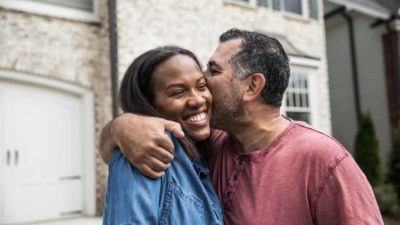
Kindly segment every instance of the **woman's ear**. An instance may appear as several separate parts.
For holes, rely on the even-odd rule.
[[[260,73],[254,73],[247,77],[246,80],[245,85],[246,85],[244,94],[243,95],[243,101],[252,101],[260,96],[265,86],[266,82],[264,75]]]

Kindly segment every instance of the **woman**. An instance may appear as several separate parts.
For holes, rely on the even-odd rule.
[[[222,211],[216,194],[213,189],[208,170],[202,159],[207,147],[207,140],[210,135],[209,119],[211,114],[212,97],[208,89],[197,58],[190,51],[177,47],[167,46],[148,51],[140,56],[130,65],[123,78],[120,91],[120,101],[123,111],[152,116],[160,117],[179,122],[185,132],[185,139],[178,140],[168,133],[175,146],[174,153],[174,161],[161,179],[151,180],[140,174],[123,156],[119,150],[114,150],[109,166],[109,173],[103,221],[103,225],[137,224],[223,224]]]

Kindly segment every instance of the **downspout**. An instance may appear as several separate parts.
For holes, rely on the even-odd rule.
[[[354,24],[353,19],[347,12],[343,11],[342,11],[341,15],[345,18],[348,24],[349,35],[350,49],[351,57],[352,69],[354,92],[355,104],[357,119],[358,123],[361,117],[361,103],[359,89],[359,79],[357,62],[356,53],[355,39],[354,30]]]
[[[387,29],[390,34],[391,47],[392,63],[392,72],[393,84],[395,92],[395,101],[396,113],[397,121],[394,121],[395,124],[392,125],[397,126],[398,126],[400,121],[399,122],[400,112],[400,89],[399,70],[399,66],[398,41],[397,32],[390,27],[389,23],[385,23]]]
[[[118,47],[117,49],[118,44],[117,33],[116,10],[116,0],[108,0],[108,11],[109,33],[110,56],[111,78],[111,83],[112,105],[112,114],[114,119],[118,114],[118,107],[117,103],[118,93]]]
[[[359,91],[358,72],[356,55],[355,42],[354,28],[353,19],[346,11],[346,8],[343,6],[341,6],[324,15],[324,19],[326,20],[340,13],[346,20],[348,25],[349,39],[350,44],[351,64],[352,69],[353,87],[354,93],[355,107],[357,119],[357,124],[358,124],[361,117],[361,103]]]

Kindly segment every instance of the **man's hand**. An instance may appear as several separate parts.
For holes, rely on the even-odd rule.
[[[170,131],[175,137],[180,138],[185,136],[179,123],[158,118],[152,117],[141,116],[129,113],[125,113],[112,121],[103,128],[100,140],[100,153],[104,162],[108,163],[111,158],[112,152],[116,145],[119,146],[123,154],[131,163],[131,164],[147,177],[155,179],[161,177],[169,166],[171,161],[173,160],[173,143],[165,133],[165,131]]]

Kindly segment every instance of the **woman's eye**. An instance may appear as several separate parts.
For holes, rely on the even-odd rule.
[[[176,97],[181,97],[184,93],[184,91],[182,90],[177,90],[173,92],[172,91],[171,96]]]
[[[206,89],[207,88],[207,84],[204,82],[205,83],[200,83],[197,88],[197,89],[202,91]]]

